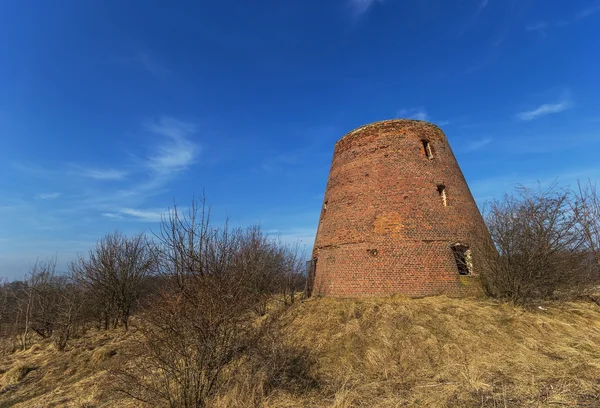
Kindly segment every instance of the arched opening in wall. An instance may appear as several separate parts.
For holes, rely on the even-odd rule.
[[[460,275],[471,275],[473,267],[472,262],[472,256],[471,251],[467,245],[457,243],[451,247],[457,267],[458,271]]]
[[[432,149],[431,144],[428,140],[423,139],[422,142],[425,154],[428,159],[432,159],[434,158]]]
[[[440,185],[437,186],[437,190],[442,202],[443,206],[447,206],[448,204],[447,198],[446,187],[445,186],[440,184]]]
[[[323,212],[324,214],[327,210],[327,207],[328,201],[325,201],[323,205]]]

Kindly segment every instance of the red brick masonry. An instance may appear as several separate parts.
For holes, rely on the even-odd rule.
[[[389,120],[364,126],[347,134],[336,143],[313,252],[316,265],[313,294],[333,296],[373,296],[399,293],[410,296],[422,296],[442,294],[462,296],[481,292],[477,276],[481,249],[477,237],[485,228],[484,222],[444,133],[436,126],[426,122],[413,120]],[[470,249],[472,258],[470,275],[460,275],[452,248],[457,243]]]

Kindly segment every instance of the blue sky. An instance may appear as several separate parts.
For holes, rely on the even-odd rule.
[[[600,168],[596,153],[600,147],[600,1],[524,0],[272,0],[176,1],[56,1],[2,2],[0,10],[0,277],[19,278],[36,258],[57,255],[61,267],[104,234],[117,228],[126,233],[156,230],[159,217],[174,201],[185,207],[193,195],[205,191],[217,222],[228,216],[233,225],[260,223],[265,231],[312,246],[335,141],[353,128],[375,121],[399,117],[422,119],[438,124],[445,131],[479,205],[512,189],[515,183],[572,183],[577,179],[598,179]]]

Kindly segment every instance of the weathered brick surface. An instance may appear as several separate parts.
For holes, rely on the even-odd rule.
[[[373,296],[399,293],[410,296],[445,294],[456,296],[478,293],[480,288],[477,276],[479,265],[478,231],[485,230],[483,220],[444,133],[436,126],[422,121],[404,120],[391,120],[367,125],[349,133],[336,143],[313,253],[317,260],[313,294],[333,296]],[[473,253],[473,275],[460,276],[450,247],[457,243],[469,245]],[[439,184],[445,186],[448,206],[444,206],[438,188]],[[422,140],[428,140],[433,151],[433,159],[428,158]]]

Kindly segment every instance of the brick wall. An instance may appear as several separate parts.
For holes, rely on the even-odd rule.
[[[414,296],[442,294],[461,296],[481,292],[477,276],[481,264],[478,260],[482,251],[477,235],[486,229],[482,218],[454,155],[443,132],[436,126],[422,121],[404,120],[391,120],[367,125],[349,133],[336,143],[312,257],[317,259],[313,294],[336,296],[361,296],[399,294]],[[470,276],[460,275],[451,247],[458,243],[468,246],[473,253],[473,267]],[[434,158],[428,157],[423,140],[429,143]],[[447,207],[440,194],[439,186],[445,186]]]

